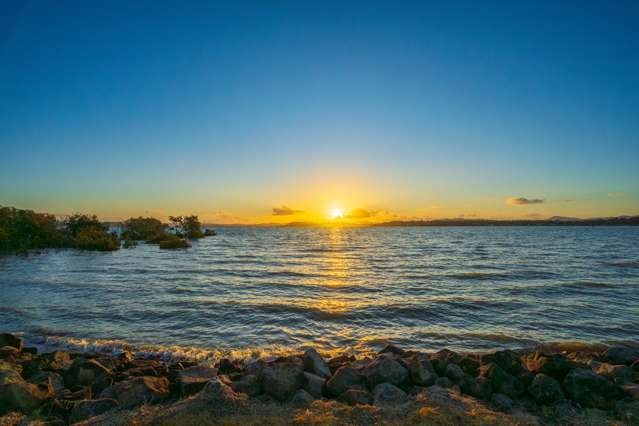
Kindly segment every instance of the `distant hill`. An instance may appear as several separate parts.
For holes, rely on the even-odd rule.
[[[608,226],[631,225],[639,225],[639,216],[624,216],[605,218],[593,218],[585,219],[555,216],[544,220],[502,220],[480,219],[444,219],[426,220],[404,221],[392,221],[380,223],[372,226]]]

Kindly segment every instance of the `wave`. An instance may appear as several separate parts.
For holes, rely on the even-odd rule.
[[[616,261],[610,261],[602,262],[605,264],[609,266],[619,267],[624,268],[639,268],[639,260],[618,260]]]

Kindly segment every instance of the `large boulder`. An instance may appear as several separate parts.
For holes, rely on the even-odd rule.
[[[152,403],[161,401],[169,396],[169,383],[168,379],[161,377],[142,376],[144,377],[137,377],[114,384],[111,389],[112,394],[118,402],[121,407],[126,408],[131,408],[146,403]]]
[[[623,365],[613,365],[606,363],[599,363],[592,368],[596,373],[605,377],[615,382],[620,384],[634,381],[638,374],[630,367]]]
[[[519,374],[523,371],[523,367],[522,362],[519,355],[511,350],[502,350],[482,357],[482,362],[485,364],[493,363],[500,367],[501,369],[510,374],[515,376]]]
[[[304,383],[304,369],[303,362],[297,358],[288,358],[283,360],[279,360],[266,366],[262,369],[260,378],[264,392],[269,395],[280,401],[285,401],[293,396],[297,390],[303,387]]]
[[[564,395],[560,383],[555,379],[542,373],[536,375],[528,389],[529,394],[540,404],[549,404],[564,399]]]
[[[396,386],[390,383],[380,383],[374,387],[373,392],[373,399],[375,405],[383,405],[400,404],[406,401],[408,395],[402,390]]]
[[[492,392],[492,386],[489,381],[489,380],[484,377],[475,378],[469,375],[465,375],[459,382],[460,389],[463,393],[474,397],[480,399],[484,400],[488,400],[491,396]]]
[[[14,410],[25,413],[29,413],[42,405],[50,396],[48,392],[43,390],[35,384],[29,383],[23,379],[15,368],[10,368],[11,366],[4,364],[0,368],[0,414]]]
[[[236,393],[231,387],[226,384],[218,377],[216,377],[208,382],[200,392],[197,397],[216,406],[222,405],[223,406],[229,406],[236,407],[245,404],[248,398],[244,393]]]
[[[69,418],[69,423],[75,423],[104,413],[118,407],[117,400],[106,398],[91,400],[81,400],[74,403]]]
[[[521,381],[505,371],[496,364],[492,363],[481,366],[480,370],[480,377],[484,377],[491,385],[494,392],[504,394],[512,398],[516,397],[524,393],[525,389]]]
[[[528,370],[536,374],[541,373],[561,381],[565,378],[566,374],[574,367],[575,364],[558,354],[547,355],[538,351],[523,357],[523,363]]]
[[[323,394],[324,387],[326,380],[323,378],[314,374],[308,372],[304,372],[304,376],[305,380],[304,389],[315,398],[321,398]]]
[[[54,370],[67,370],[72,366],[72,361],[69,353],[65,351],[61,351],[57,350],[50,354],[49,359],[49,363],[48,368]]]
[[[623,397],[623,391],[612,382],[588,369],[577,368],[570,371],[566,376],[562,384],[565,392],[568,397],[586,407],[592,407],[606,410],[614,408],[614,401]]]
[[[80,358],[76,358],[64,375],[65,382],[68,387],[76,387],[91,386],[94,391],[98,393],[105,388],[111,385],[113,381],[112,379],[113,373],[106,367],[99,362],[93,359]]]
[[[48,371],[40,371],[29,377],[28,382],[37,385],[48,393],[52,395],[58,396],[64,392],[65,388],[63,377],[59,374],[54,372]]]
[[[182,395],[185,396],[197,393],[205,386],[207,382],[217,376],[217,369],[215,368],[198,365],[183,369],[177,373],[178,381]]]
[[[254,374],[247,374],[230,384],[232,389],[236,392],[244,393],[249,396],[258,396],[261,392],[261,384],[258,376]]]
[[[630,365],[639,359],[639,347],[616,346],[612,346],[605,351],[602,357],[612,364],[619,364]]]
[[[340,395],[348,389],[363,382],[363,376],[356,370],[349,366],[341,366],[335,373],[326,383],[326,389],[329,394],[336,397]]]
[[[430,386],[434,384],[437,378],[437,374],[436,374],[427,354],[415,354],[407,359],[406,361],[410,377],[413,383],[420,386]]]
[[[372,388],[381,383],[390,383],[394,385],[398,385],[404,382],[408,377],[408,370],[398,362],[392,358],[392,356],[381,355],[366,366],[363,373],[367,383]]]
[[[450,363],[458,363],[463,357],[455,352],[447,349],[443,349],[431,355],[430,356],[430,360],[433,367],[436,373],[440,376],[444,376],[446,367]]]
[[[311,405],[315,399],[310,393],[303,389],[298,389],[295,394],[291,397],[290,402],[294,407],[305,407]]]
[[[0,347],[4,347],[7,346],[12,347],[18,349],[18,351],[22,351],[23,347],[23,339],[19,337],[12,334],[6,333],[0,333]]]
[[[455,383],[457,383],[464,378],[465,374],[464,372],[459,365],[453,363],[449,363],[446,368],[445,373],[445,375]]]
[[[308,371],[320,377],[327,378],[331,376],[331,372],[327,364],[321,355],[314,349],[310,348],[311,349],[306,350],[303,357],[304,368]]]

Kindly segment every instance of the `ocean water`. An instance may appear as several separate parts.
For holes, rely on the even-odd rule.
[[[199,240],[187,251],[163,251],[149,244],[106,254],[57,249],[28,256],[0,256],[0,331],[21,332],[31,344],[108,350],[121,347],[198,357],[214,353],[256,354],[292,350],[309,345],[328,352],[346,349],[357,353],[377,349],[386,342],[417,349],[487,350],[497,348],[530,346],[539,342],[580,341],[599,343],[639,341],[639,227],[391,227],[381,228],[221,228],[218,236]]]

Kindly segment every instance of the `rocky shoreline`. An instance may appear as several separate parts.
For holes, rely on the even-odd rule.
[[[137,358],[128,351],[117,356],[59,351],[40,354],[33,348],[24,347],[21,337],[0,333],[0,424],[27,424],[31,421],[53,424],[179,424],[183,423],[206,424],[294,424],[298,423],[349,424],[581,424],[586,419],[595,419],[595,424],[639,424],[639,347],[615,346],[598,349],[587,347],[504,350],[486,354],[462,354],[445,349],[430,353],[409,351],[390,345],[374,356],[360,359],[346,355],[325,359],[312,348],[303,353],[265,360],[239,360],[223,358],[211,366],[189,362],[165,362],[157,358]]]

